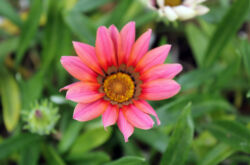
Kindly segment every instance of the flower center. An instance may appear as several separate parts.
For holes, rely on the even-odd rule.
[[[104,81],[103,87],[105,94],[106,92],[107,97],[114,101],[121,103],[130,99],[133,97],[135,89],[135,85],[132,79],[128,74],[120,72],[113,74],[106,77]]]
[[[182,2],[182,0],[165,0],[164,3],[165,6],[177,6],[181,4]]]

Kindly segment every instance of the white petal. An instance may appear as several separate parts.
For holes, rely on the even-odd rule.
[[[196,0],[196,2],[197,4],[205,2],[207,0]]]
[[[210,9],[207,7],[202,5],[198,5],[195,9],[197,13],[197,15],[203,15],[209,12]]]
[[[183,4],[189,6],[191,5],[195,5],[197,0],[184,0]]]
[[[173,8],[174,10],[177,14],[180,19],[184,20],[192,18],[196,15],[196,12],[191,8],[181,5]]]
[[[156,0],[158,6],[160,7],[164,7],[164,0]]]
[[[178,17],[178,16],[174,10],[172,10],[174,9],[168,6],[166,6],[165,8],[164,6],[164,11],[165,15],[168,19],[170,21],[175,21]]]

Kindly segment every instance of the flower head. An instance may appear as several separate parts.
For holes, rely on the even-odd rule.
[[[200,4],[205,1],[207,0],[146,0],[146,4],[147,3],[150,8],[158,10],[160,16],[167,17],[168,20],[170,21],[174,21],[178,19],[183,20],[191,19],[192,18],[198,15],[202,15],[206,14],[209,10],[210,9],[205,6]],[[145,0],[143,0],[144,1],[145,3]]]
[[[54,131],[54,128],[60,116],[59,116],[58,112],[58,108],[54,107],[51,103],[46,100],[43,100],[40,105],[37,101],[34,105],[33,105],[29,111],[24,111],[23,114],[23,120],[24,120],[26,124],[24,127],[24,128],[29,130],[30,132],[39,134],[40,135],[47,135]]]
[[[64,68],[74,77],[80,81],[70,84],[60,90],[67,90],[66,98],[78,103],[74,110],[73,119],[80,121],[87,121],[102,115],[103,124],[105,128],[116,123],[123,134],[126,142],[133,132],[135,127],[142,129],[149,129],[153,127],[154,122],[150,116],[151,114],[156,118],[158,126],[160,122],[156,113],[150,105],[144,100],[160,100],[169,98],[177,94],[181,86],[172,79],[182,70],[181,64],[163,64],[170,50],[170,45],[164,45],[148,51],[151,34],[150,29],[143,34],[135,41],[135,22],[130,22],[119,32],[115,26],[111,25],[108,29],[103,26],[98,28],[95,47],[79,42],[73,42],[75,50],[78,56],[62,56],[61,61]]]

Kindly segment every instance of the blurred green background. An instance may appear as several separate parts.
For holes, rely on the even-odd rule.
[[[155,165],[159,164],[164,165],[246,165],[250,164],[250,21],[250,15],[249,0],[210,0],[205,3],[210,9],[209,14],[187,21],[170,23],[165,19],[158,16],[157,12],[149,9],[138,0],[20,0],[0,0],[0,110],[0,165],[10,164],[31,165],[39,164],[60,165],[68,164],[73,165]],[[101,25],[116,25],[119,29],[133,19],[136,23],[137,37],[150,27],[153,31],[153,36],[151,40],[151,48],[167,43],[173,46],[166,62],[183,64],[184,70],[176,79],[182,86],[181,92],[173,98],[156,102],[150,102],[158,114],[162,123],[150,130],[136,130],[127,143],[125,142],[116,125],[112,127],[107,131],[104,130],[100,118],[93,121],[82,123],[72,120],[72,114],[75,104],[64,99],[65,93],[58,93],[59,89],[74,81],[70,75],[63,69],[60,63],[60,57],[64,55],[75,55],[71,41],[79,41],[94,45],[97,28]],[[51,102],[59,111],[60,118],[57,122],[54,130],[48,135],[41,136],[24,129],[25,121],[23,114],[30,112],[33,104],[45,100]]]

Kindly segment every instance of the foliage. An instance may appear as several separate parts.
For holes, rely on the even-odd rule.
[[[31,165],[41,164],[62,165],[66,164],[79,165],[124,165],[152,164],[171,165],[205,165],[228,164],[237,165],[250,163],[250,55],[250,7],[250,0],[211,0],[206,3],[211,10],[208,14],[188,21],[171,23],[158,16],[157,12],[149,9],[138,0],[29,0],[29,5],[25,8],[20,8],[16,0],[0,0],[0,47],[0,106],[2,110],[0,121],[0,165],[12,164]],[[75,55],[71,41],[79,41],[94,45],[95,41],[96,29],[101,25],[109,26],[114,23],[119,29],[130,20],[135,20],[138,34],[142,33],[148,28],[152,28],[153,36],[150,48],[167,43],[172,44],[172,50],[166,62],[177,62],[183,64],[184,70],[176,79],[182,86],[181,92],[172,99],[149,103],[155,108],[162,124],[150,130],[136,130],[129,142],[125,143],[121,134],[116,126],[110,128],[106,131],[101,124],[101,119],[83,123],[77,122],[72,119],[72,114],[75,104],[64,99],[64,93],[59,93],[60,88],[74,81],[65,71],[60,64],[60,57],[64,55]],[[54,102],[55,106],[59,108],[60,119],[54,119],[56,124],[55,129],[51,134],[40,136],[23,129],[24,124],[19,115],[30,109],[32,103],[45,99]]]

